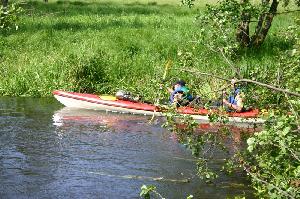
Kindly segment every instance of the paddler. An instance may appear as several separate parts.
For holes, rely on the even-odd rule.
[[[232,79],[231,82],[231,92],[228,97],[228,99],[223,98],[223,105],[230,111],[242,112],[244,108],[244,95],[242,91],[241,93],[241,89],[236,86],[236,79]],[[223,97],[225,95],[226,93],[223,93]]]
[[[169,94],[170,92],[170,97],[169,99],[170,103],[176,105],[177,107],[181,106],[185,106],[189,104],[193,99],[193,98],[189,91],[189,88],[186,87],[186,85],[185,81],[181,80],[179,80],[174,83],[172,88],[168,88]]]

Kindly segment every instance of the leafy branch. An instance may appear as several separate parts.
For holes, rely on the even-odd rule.
[[[156,187],[152,185],[143,185],[141,188],[140,196],[143,197],[145,198],[143,199],[150,199],[151,197],[151,193],[153,193],[153,194],[161,199],[165,199],[160,193],[156,191]],[[193,197],[193,195],[189,195],[186,199],[192,199]]]

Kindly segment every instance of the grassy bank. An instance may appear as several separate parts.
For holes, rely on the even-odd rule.
[[[96,1],[50,1],[46,4],[41,1],[31,1],[21,5],[25,9],[20,21],[19,30],[0,34],[0,95],[19,96],[50,96],[52,90],[59,89],[74,91],[104,93],[113,93],[120,88],[142,94],[149,99],[156,96],[158,85],[163,75],[165,64],[169,59],[173,61],[173,65],[168,73],[169,81],[173,81],[171,77],[185,78],[193,87],[195,92],[212,89],[214,82],[209,78],[180,73],[178,69],[182,64],[187,64],[198,69],[228,77],[232,75],[226,62],[220,54],[214,53],[197,42],[199,27],[195,17],[202,10],[203,2],[192,9],[179,6],[179,1],[175,0],[155,1],[125,1],[114,0],[106,2]],[[249,76],[257,66],[261,72],[274,70],[274,63],[278,54],[291,47],[289,43],[277,37],[278,30],[283,30],[293,23],[290,14],[276,16],[270,34],[262,49],[247,53],[249,57],[236,60],[236,64],[240,65],[245,76]]]

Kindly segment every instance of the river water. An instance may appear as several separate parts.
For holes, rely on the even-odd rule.
[[[139,198],[140,189],[142,185],[155,185],[159,193],[163,196],[170,199],[185,198],[191,194],[196,198],[221,198],[232,197],[238,194],[243,194],[248,198],[252,198],[252,190],[248,187],[245,178],[242,174],[236,174],[232,176],[221,175],[215,184],[208,184],[199,179],[196,175],[195,161],[190,152],[183,145],[179,144],[171,133],[161,127],[162,122],[156,118],[149,124],[150,117],[143,116],[109,113],[65,108],[52,98],[20,98],[0,97],[0,198],[80,198],[127,199]],[[219,164],[217,160],[223,156],[217,157],[215,164]]]

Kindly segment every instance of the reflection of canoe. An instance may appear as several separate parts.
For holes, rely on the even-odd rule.
[[[134,102],[122,100],[114,99],[114,97],[101,96],[92,94],[87,94],[71,92],[61,91],[53,91],[55,98],[64,105],[68,107],[72,107],[77,108],[98,110],[107,111],[127,113],[160,116],[164,116],[157,106],[140,102]],[[257,124],[261,124],[265,120],[258,118],[259,111],[256,109],[245,112],[239,113],[228,113],[228,117],[229,123],[234,124],[250,124],[248,123]],[[194,109],[190,107],[181,107],[177,109],[178,113],[191,116],[191,117],[200,122],[207,122],[208,120],[209,111],[205,109]]]
[[[56,111],[53,116],[53,123],[55,126],[67,128],[71,126],[80,126],[80,128],[88,127],[93,128],[92,126],[102,127],[103,128],[107,128],[115,130],[126,131],[125,130],[138,132],[139,131],[143,131],[150,128],[149,126],[145,126],[149,124],[148,120],[151,118],[148,116],[140,115],[120,114],[108,112],[98,111],[85,109],[81,109],[70,107],[64,107],[61,109]],[[155,120],[156,125],[160,120]]]

